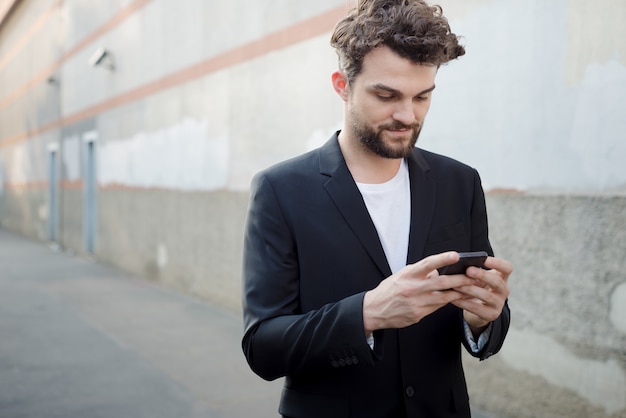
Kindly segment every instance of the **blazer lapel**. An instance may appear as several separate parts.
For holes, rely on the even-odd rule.
[[[385,278],[392,274],[375,227],[356,184],[346,164],[338,144],[337,133],[320,149],[320,173],[329,177],[325,185],[326,190],[329,195],[353,232],[358,238]]]
[[[422,259],[426,242],[429,232],[435,206],[436,192],[434,182],[430,175],[430,168],[417,147],[413,152],[412,156],[408,158],[408,163],[411,188],[411,226],[407,259],[407,263],[414,263]]]

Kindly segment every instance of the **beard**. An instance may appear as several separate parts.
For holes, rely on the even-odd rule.
[[[419,122],[412,125],[405,125],[397,121],[386,125],[382,125],[376,130],[366,124],[357,117],[353,117],[352,127],[362,146],[380,157],[391,159],[396,159],[405,158],[411,155],[420,134],[422,126]],[[407,129],[407,136],[411,135],[406,143],[403,138],[397,140],[398,146],[385,142],[383,138],[383,134],[385,130],[398,130],[401,129]]]

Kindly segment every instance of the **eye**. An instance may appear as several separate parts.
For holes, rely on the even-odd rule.
[[[425,96],[418,96],[416,97],[416,101],[421,102],[425,101],[429,99],[429,96],[427,95]]]
[[[379,100],[384,101],[390,101],[394,99],[395,97],[396,96],[385,94],[378,94],[377,97]]]

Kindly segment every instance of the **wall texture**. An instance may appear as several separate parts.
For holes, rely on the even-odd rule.
[[[511,293],[510,304],[513,315],[511,328],[503,349],[497,359],[479,364],[469,358],[465,361],[471,393],[485,409],[498,411],[501,417],[539,416],[544,417],[623,417],[626,412],[626,262],[626,197],[599,195],[512,195],[490,194],[488,198],[492,243],[499,254],[513,262],[515,271],[510,281]]]
[[[330,87],[330,76],[337,62],[328,42],[333,25],[345,12],[348,0],[258,0],[254,2],[199,0],[10,0],[10,9],[0,9],[0,225],[75,253],[89,255],[146,278],[159,281],[238,311],[240,307],[240,266],[242,238],[251,175],[266,166],[318,146],[340,127],[343,106]],[[472,403],[496,417],[626,417],[626,165],[622,164],[626,154],[626,42],[626,3],[620,0],[440,0],[454,32],[463,35],[468,55],[440,69],[433,102],[419,146],[463,160],[480,171],[487,195],[492,241],[497,254],[514,262],[510,303],[513,315],[510,333],[501,354],[484,363],[465,358]],[[95,195],[88,199],[89,143],[95,151]],[[100,47],[108,53],[98,65],[89,65]],[[90,227],[94,246],[89,251]],[[87,215],[92,202],[93,222]]]

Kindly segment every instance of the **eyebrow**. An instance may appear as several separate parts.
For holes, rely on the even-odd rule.
[[[378,83],[371,86],[371,90],[382,90],[386,91],[395,95],[402,96],[402,94],[400,91],[381,83]],[[416,96],[420,96],[431,92],[435,89],[436,85],[433,85],[433,86],[418,93]]]

